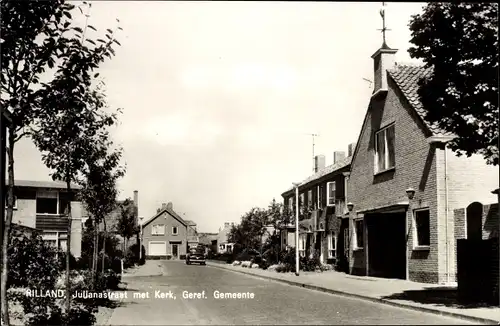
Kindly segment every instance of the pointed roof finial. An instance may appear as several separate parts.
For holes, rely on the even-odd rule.
[[[385,19],[385,2],[382,2],[382,7],[380,10],[380,14],[382,18],[382,29],[377,29],[381,31],[382,31],[383,39],[382,49],[390,49],[386,42],[386,31],[390,31],[390,29],[386,28]]]

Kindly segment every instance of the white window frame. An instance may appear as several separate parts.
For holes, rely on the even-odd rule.
[[[305,193],[301,193],[299,196],[299,208],[303,208],[305,204]]]
[[[307,193],[308,197],[308,206],[310,207],[314,204],[313,201],[313,193],[312,189],[309,189]]]
[[[336,185],[335,181],[332,181],[327,183],[326,192],[327,190],[327,197],[326,195],[327,201],[327,206],[331,207],[335,206],[335,198],[334,196],[333,199],[333,204],[330,204],[330,198],[331,200],[330,191],[330,185],[333,184],[335,191],[335,195],[336,197]]]
[[[415,209],[413,212],[412,216],[413,222],[412,220],[413,228],[413,249],[429,249],[430,247],[430,208],[422,208],[420,209]],[[417,214],[420,212],[425,212],[425,211],[429,212],[429,231],[428,229],[429,237],[429,244],[419,244],[418,235]]]
[[[305,257],[306,245],[306,239],[307,235],[305,234],[299,234],[299,253],[300,257]]]
[[[152,226],[152,230],[151,234],[154,235],[165,235],[165,225],[163,224],[156,224]]]
[[[375,141],[374,164],[374,174],[381,173],[395,168],[395,160],[393,166],[389,166],[389,156],[388,143],[387,130],[390,128],[395,128],[395,124],[393,123],[388,125],[375,132]],[[378,138],[382,135],[384,142],[384,146],[385,150],[384,155],[384,166],[379,168],[378,155]],[[395,152],[395,148],[393,148],[394,153]],[[392,145],[395,147],[395,143]],[[395,129],[394,132],[395,135]]]
[[[44,191],[39,190],[36,192],[35,205],[35,214],[38,215],[60,215],[59,212],[60,209],[59,204],[60,199],[59,196],[59,191],[55,191],[47,190],[49,191],[44,190]],[[57,200],[56,207],[56,212],[55,214],[49,213],[38,213],[36,210],[37,202],[38,198],[54,198],[52,197],[46,197],[40,196],[41,191],[42,192],[49,193],[56,193],[56,202]]]
[[[178,227],[176,226],[172,226],[172,235],[178,235]],[[174,228],[176,232],[174,234]]]
[[[288,201],[288,205],[290,210],[290,214],[293,210],[293,197],[289,197]]]
[[[337,236],[334,233],[333,231],[329,231],[327,236],[328,242],[328,258],[331,259],[336,258],[337,254],[336,256],[337,247],[336,249],[337,240]]]
[[[362,224],[361,229],[362,227],[362,235],[364,238],[364,219],[362,218],[358,218],[353,220],[354,228],[354,249],[356,250],[360,250],[364,248],[364,239],[362,239],[363,243],[363,246],[358,246],[359,241],[358,236],[358,222],[361,222]]]

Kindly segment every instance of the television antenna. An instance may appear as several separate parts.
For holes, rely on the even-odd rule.
[[[312,156],[313,164],[312,169],[314,173],[315,170],[315,150],[314,152],[315,146],[315,137],[319,137],[321,135],[314,133],[310,133],[306,135],[312,136]]]
[[[370,87],[371,88],[373,83],[374,82],[366,78],[362,78],[362,79],[370,84],[369,88]]]

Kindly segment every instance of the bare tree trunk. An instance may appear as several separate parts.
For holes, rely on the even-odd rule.
[[[103,220],[104,231],[103,236],[103,248],[102,265],[102,272],[104,275],[105,267],[105,259],[106,253],[105,249],[106,249],[105,245],[106,245],[107,236],[106,221],[104,217]]]
[[[93,244],[94,242],[92,261],[92,276],[93,286],[95,290],[95,288],[97,280],[97,272],[98,266],[97,268],[98,254],[98,229],[99,225],[98,224],[96,216],[95,218],[94,238]]]
[[[10,326],[9,307],[7,297],[8,271],[8,249],[11,231],[11,224],[13,215],[14,197],[13,191],[14,185],[14,159],[13,157],[15,136],[14,129],[9,129],[8,163],[8,193],[7,202],[8,206],[6,218],[3,233],[2,258],[1,290],[0,293],[2,319],[3,325]]]
[[[71,271],[70,267],[71,245],[72,222],[71,201],[71,194],[70,199],[68,205],[68,214],[67,237],[66,260],[66,313],[69,314],[71,308],[70,277],[70,271]],[[67,189],[69,195],[71,190],[70,177],[69,172],[66,177]]]

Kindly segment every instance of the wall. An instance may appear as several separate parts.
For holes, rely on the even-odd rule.
[[[146,256],[149,256],[149,241],[165,241],[167,248],[167,258],[172,255],[172,249],[169,242],[172,241],[181,241],[178,247],[179,256],[186,254],[187,246],[186,239],[187,241],[187,229],[185,225],[180,222],[167,212],[160,215],[154,220],[149,222],[147,225],[143,226],[143,241],[146,252]],[[165,235],[152,235],[152,226],[158,224],[165,224]],[[172,235],[172,227],[177,226],[178,230],[178,235]]]
[[[21,225],[36,228],[36,189],[18,189],[16,192],[17,198],[17,208],[14,209],[12,222]],[[81,256],[82,226],[82,215],[84,212],[81,202],[77,201],[71,201],[72,219],[71,252],[76,258]]]
[[[393,81],[389,80],[389,88],[386,98],[372,99],[369,106],[364,127],[361,133],[356,154],[351,165],[351,173],[348,183],[348,200],[354,204],[354,211],[361,211],[408,202],[405,190],[411,186],[416,192],[410,209],[430,207],[431,246],[429,251],[413,251],[413,235],[411,231],[408,240],[409,262],[409,280],[434,283],[438,282],[438,228],[437,191],[435,147],[428,144],[427,139],[428,133],[416,113],[409,106],[405,99],[396,87]],[[375,131],[395,122],[395,169],[374,176]],[[366,271],[365,254],[364,249],[352,253],[350,264],[355,273],[364,275]],[[411,209],[408,213],[408,229],[412,228]]]

